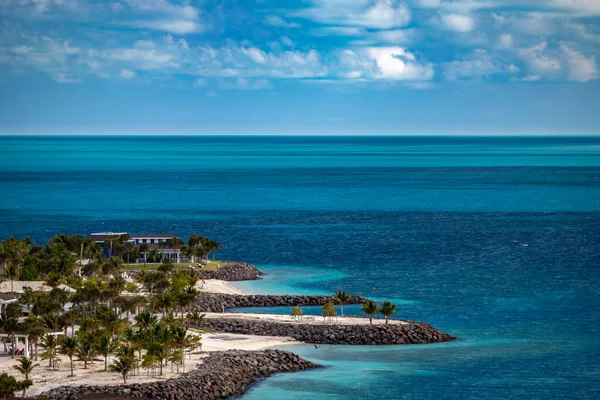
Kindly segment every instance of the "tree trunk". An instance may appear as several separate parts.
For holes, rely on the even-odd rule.
[[[372,325],[372,316],[370,315],[369,317],[370,325]]]
[[[71,377],[75,376],[74,375],[73,370],[73,361],[72,357],[70,357],[70,361]]]
[[[341,315],[342,319],[344,317],[344,313],[343,304],[340,304],[341,308]]]
[[[107,365],[108,357],[109,356],[105,355],[105,367],[104,371],[107,371]]]
[[[389,319],[390,318],[386,317],[386,321],[385,324],[387,325],[389,321]]]
[[[144,252],[144,268],[146,268],[147,256],[146,252]]]
[[[126,377],[127,373],[125,371],[123,374],[124,384],[128,383],[126,381]]]

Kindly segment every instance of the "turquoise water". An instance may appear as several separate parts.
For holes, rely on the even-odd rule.
[[[567,398],[590,399],[600,397],[600,138],[190,138],[180,137],[0,138],[0,236],[30,236],[40,243],[55,234],[114,230],[135,233],[170,232],[186,237],[194,232],[216,238],[226,247],[218,257],[245,260],[256,264],[269,273],[262,281],[237,284],[249,292],[326,294],[342,288],[350,293],[397,301],[399,318],[424,320],[460,338],[459,342],[437,345],[398,347],[334,347],[294,346],[292,350],[325,366],[322,370],[274,376],[256,385],[242,398],[331,399],[360,398],[371,399],[464,398],[509,399]],[[359,314],[357,307],[345,307],[346,314]]]

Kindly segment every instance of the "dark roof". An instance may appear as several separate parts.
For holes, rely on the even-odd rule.
[[[15,295],[11,293],[0,293],[0,300],[1,300],[5,301],[18,299],[18,296]]]
[[[138,235],[132,236],[132,239],[151,238],[174,238],[175,236],[176,235],[168,234],[145,234],[143,235]]]
[[[98,234],[89,234],[88,239],[98,242],[104,242],[109,239],[118,237],[122,234],[126,234],[124,233],[102,233]]]

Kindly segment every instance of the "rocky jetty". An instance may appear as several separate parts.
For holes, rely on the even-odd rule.
[[[206,271],[202,274],[208,279],[216,279],[226,281],[240,281],[257,280],[260,276],[265,275],[253,265],[248,263],[226,261],[224,266],[214,271]]]
[[[452,341],[454,337],[448,334],[444,333],[425,323],[408,321],[404,324],[392,324],[388,325],[380,324],[371,325],[365,324],[346,325],[336,324],[324,324],[289,322],[275,322],[263,320],[254,320],[238,318],[204,318],[199,323],[200,327],[222,332],[254,335],[290,337],[302,342],[318,344],[374,345],[411,344],[421,344]]]
[[[289,352],[278,350],[250,351],[242,351],[234,350],[225,352],[211,352],[201,365],[196,369],[177,378],[147,383],[110,386],[80,386],[76,387],[64,386],[53,389],[40,395],[37,399],[60,400],[71,400],[82,399],[97,395],[173,400],[220,399],[235,397],[243,393],[250,384],[279,372],[289,372],[319,367],[317,365]]]
[[[238,295],[211,293],[204,293],[197,296],[195,306],[202,312],[221,312],[231,308],[254,307],[300,306],[321,306],[333,300],[333,296],[304,296],[282,295]],[[367,300],[360,296],[351,296],[351,301],[347,304],[361,304]]]

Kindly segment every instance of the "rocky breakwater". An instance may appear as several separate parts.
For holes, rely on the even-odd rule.
[[[318,344],[374,345],[411,344],[421,344],[452,341],[456,338],[448,334],[444,333],[425,323],[409,321],[387,325],[381,324],[370,325],[366,324],[337,324],[290,322],[276,322],[264,320],[255,320],[239,318],[223,318],[214,317],[205,318],[198,323],[200,327],[207,328],[215,331],[251,335],[290,337],[302,342]]]
[[[211,293],[204,293],[197,296],[195,306],[200,312],[222,312],[224,309],[250,307],[267,307],[290,306],[321,306],[334,300],[332,296],[304,296],[282,295],[238,295]],[[351,296],[351,300],[347,304],[361,304],[367,300],[360,296]]]
[[[297,371],[319,367],[317,365],[289,352],[278,350],[265,350],[263,351],[240,351],[212,352],[196,370],[185,374],[180,377],[172,379],[147,383],[110,386],[83,386],[71,387],[65,386],[56,388],[44,393],[36,398],[40,399],[45,398],[49,400],[73,400],[80,399],[93,395],[100,395],[173,400],[220,399],[235,397],[243,393],[250,384],[276,373]]]
[[[216,279],[226,281],[238,281],[257,280],[261,276],[265,274],[257,269],[254,265],[240,262],[228,262],[226,261],[224,266],[220,267],[218,270],[202,272],[207,279]]]

